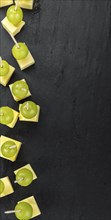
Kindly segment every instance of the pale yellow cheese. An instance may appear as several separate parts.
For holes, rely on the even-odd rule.
[[[20,150],[21,146],[22,143],[18,141],[11,138],[9,138],[5,136],[1,135],[0,138],[0,157],[4,158],[13,162],[15,161],[17,157]],[[13,141],[17,147],[17,151],[16,154],[12,157],[8,158],[3,155],[1,151],[1,149],[2,145],[7,141]]]
[[[0,0],[0,8],[13,4],[13,0]]]
[[[9,177],[5,177],[0,179],[4,184],[5,187],[4,190],[0,195],[0,197],[3,197],[13,193],[14,191],[11,183],[9,179]]]
[[[9,70],[8,74],[4,76],[0,76],[0,84],[3,84],[1,85],[6,86],[8,83],[15,70],[15,68],[13,66],[9,65]]]
[[[23,99],[22,98],[18,98],[13,94],[12,89],[13,84],[10,84],[9,87],[12,95],[14,99],[14,100],[18,102],[18,101],[22,100]],[[24,99],[30,96],[31,96],[31,94],[29,90],[28,91],[28,92],[25,98],[23,98]],[[20,80],[26,82],[25,79]]]
[[[26,168],[30,170],[32,172],[33,176],[33,180],[37,179],[37,175],[36,174],[32,168],[30,164],[28,164],[14,171],[15,176],[16,175],[18,171],[24,168]]]
[[[19,115],[19,113],[13,109],[11,108],[9,109],[12,109],[14,116],[14,117],[13,121],[9,124],[5,125],[11,128],[13,128],[15,125],[18,119]]]
[[[19,0],[18,5],[22,8],[31,10],[32,9],[33,9],[34,0]],[[16,1],[15,0],[15,2],[16,2]]]
[[[38,104],[37,107],[38,111],[36,115],[37,116],[32,117],[34,118],[29,119],[24,117],[21,112],[20,109],[22,105],[21,103],[19,106],[20,115],[19,113],[19,120],[21,121],[34,122],[38,122],[39,121],[40,111],[40,107]]]
[[[35,217],[40,215],[41,213],[41,212],[35,199],[34,196],[31,196],[29,197],[18,202],[18,203],[22,202],[26,202],[30,204],[32,206],[33,210],[33,214],[31,218],[31,219]]]
[[[29,50],[27,57],[21,60],[16,60],[21,70],[23,70],[27,68],[35,63],[35,61],[30,52]]]
[[[4,28],[8,33],[13,35],[14,36],[21,31],[21,30],[25,24],[25,23],[26,22],[22,21],[16,26],[14,25],[10,22],[9,21],[6,16],[1,22],[3,27],[4,27]]]

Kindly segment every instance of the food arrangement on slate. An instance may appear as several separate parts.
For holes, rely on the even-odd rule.
[[[25,23],[23,19],[23,10],[20,8],[29,9],[33,9],[34,0],[16,0],[14,4],[12,0],[3,1],[5,0],[0,0],[0,8],[10,5],[6,13],[6,17],[1,21],[2,26],[8,33],[11,37],[14,42],[14,45],[12,49],[12,55],[16,60],[21,70],[23,70],[35,63],[35,61],[29,50],[27,46],[24,42],[17,42],[14,36],[21,31]],[[0,106],[0,123],[9,127],[13,129],[16,124],[18,119],[21,121],[32,122],[39,122],[40,106],[32,101],[25,101],[21,105],[19,102],[18,111],[16,111],[12,108],[8,106]],[[29,197],[24,199],[20,201],[13,207],[8,211],[6,210],[4,214],[15,214],[16,218],[20,220],[24,219],[27,220],[34,218],[41,214],[40,210],[34,196]],[[1,135],[0,140],[0,155],[3,159],[12,161],[12,162],[16,161],[18,155],[22,144],[20,141]],[[37,179],[37,176],[30,163],[22,167],[21,167],[14,171],[15,179],[14,183],[16,183],[21,187],[28,187],[33,181]],[[17,102],[27,98],[31,96],[31,93],[28,85],[25,79],[21,79],[16,81],[9,85],[9,88],[13,99]],[[14,74],[15,68],[9,64],[6,60],[2,60],[2,54],[0,60],[0,84],[6,87],[8,83],[13,74]],[[4,177],[0,177],[0,198],[7,196],[14,192],[14,190],[10,180],[8,176]]]

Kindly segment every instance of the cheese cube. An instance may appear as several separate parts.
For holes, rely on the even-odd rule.
[[[20,32],[22,28],[25,24],[25,23],[26,22],[22,21],[16,26],[11,23],[7,18],[6,16],[2,21],[1,20],[2,25],[6,31],[10,34],[12,34],[14,36]]]
[[[2,136],[1,134],[0,141],[0,157],[4,158],[5,159],[9,160],[13,162],[15,161],[17,157],[20,150],[21,146],[22,143],[18,141],[11,138],[9,138],[5,136]],[[17,151],[15,155],[12,157],[8,158],[3,155],[1,151],[1,149],[2,145],[7,141],[13,141],[17,147]]]
[[[3,84],[1,85],[6,86],[8,83],[15,70],[15,68],[13,66],[9,65],[9,70],[8,74],[4,76],[0,76],[0,84]]]
[[[34,0],[19,0],[18,5],[22,8],[31,10],[32,9],[33,9]],[[16,2],[16,1],[15,0],[15,2]]]
[[[18,171],[22,169],[22,168],[26,168],[32,172],[33,176],[33,180],[37,179],[37,175],[36,174],[32,168],[30,164],[28,164],[14,171],[15,176],[16,175]]]
[[[22,104],[20,104],[19,107],[19,112],[20,110],[19,117],[20,122],[21,121],[34,122],[38,122],[39,121],[40,111],[40,107],[38,104],[37,107],[38,111],[36,115],[37,116],[32,117],[34,118],[29,119],[24,117],[21,112],[20,107],[21,109]]]
[[[0,8],[13,4],[13,0],[0,0]]]
[[[33,210],[33,214],[31,218],[31,219],[35,217],[40,215],[41,213],[41,212],[35,199],[34,196],[31,196],[29,197],[18,202],[18,203],[22,202],[26,202],[30,204],[32,206]]]
[[[5,178],[1,178],[1,180],[4,184],[5,187],[3,192],[0,194],[0,198],[8,195],[13,193],[14,191],[11,183],[9,179],[9,177],[3,177]]]
[[[18,98],[13,94],[12,89],[13,84],[10,84],[9,87],[12,95],[14,99],[14,100],[18,102],[18,101],[22,100],[22,98]],[[30,95],[31,97],[31,94],[29,90],[25,98],[29,97]],[[20,80],[26,82],[25,79]]]
[[[27,57],[21,60],[16,60],[21,70],[23,70],[27,68],[35,63],[35,61],[30,52],[29,50]]]

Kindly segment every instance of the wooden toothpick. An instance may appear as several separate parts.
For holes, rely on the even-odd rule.
[[[11,34],[10,35],[17,47],[17,48],[21,48],[20,47],[14,36]]]
[[[12,149],[16,148],[16,145],[12,145],[14,146],[11,146],[8,148]]]
[[[2,57],[0,55],[0,67],[3,67],[2,62]]]
[[[18,6],[19,0],[16,0],[15,5],[15,10],[17,10]]]
[[[19,179],[14,181],[14,183],[17,183],[24,179],[25,178],[21,178]]]

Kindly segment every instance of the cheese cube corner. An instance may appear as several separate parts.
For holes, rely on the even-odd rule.
[[[10,34],[12,34],[14,36],[19,33],[25,24],[25,23],[26,22],[22,21],[16,26],[14,25],[10,22],[9,21],[6,16],[2,21],[1,20],[2,25],[6,31]]]
[[[13,0],[0,0],[0,8],[11,5],[12,3],[13,5]]]
[[[35,0],[27,0],[29,1],[25,0],[19,0],[19,2],[18,2],[20,7],[25,9],[29,9],[29,10],[33,9],[34,1]]]
[[[11,183],[9,179],[9,177],[3,177],[5,178],[1,178],[2,182],[3,182],[5,187],[3,192],[0,194],[0,198],[4,197],[13,193],[14,191],[14,190]]]
[[[26,58],[25,58],[21,60],[16,60],[21,70],[23,70],[29,67],[35,63],[35,61],[30,52],[29,50],[29,52]]]

